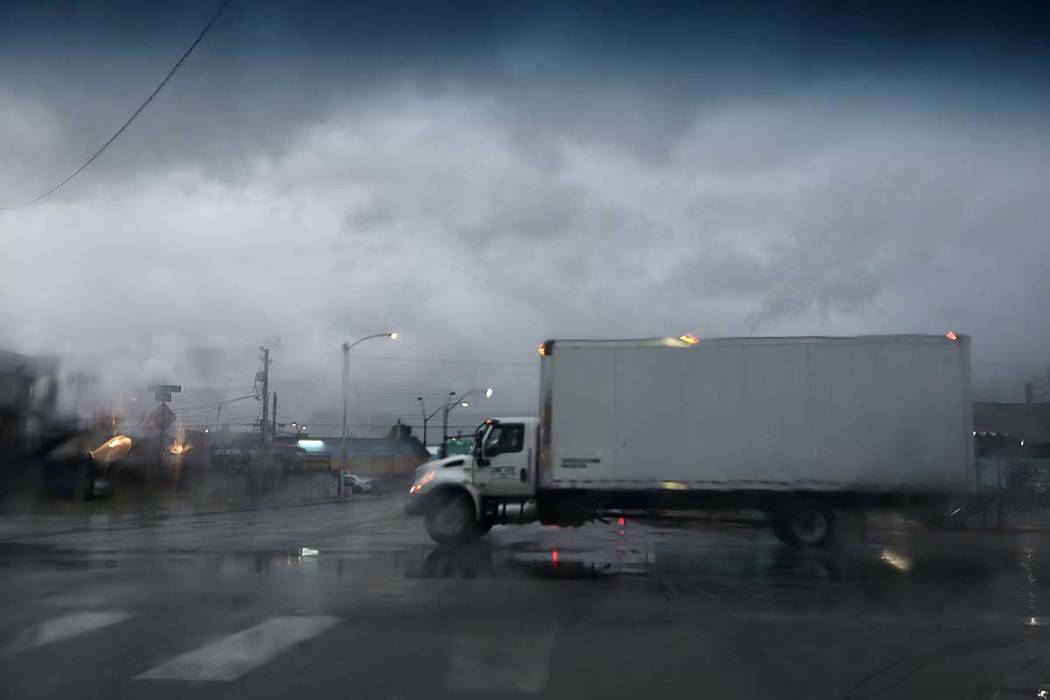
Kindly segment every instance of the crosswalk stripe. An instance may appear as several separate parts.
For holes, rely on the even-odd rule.
[[[295,645],[320,634],[338,622],[338,618],[331,616],[280,616],[269,620],[171,659],[138,675],[136,680],[228,681],[232,681],[281,654]]]
[[[85,611],[63,615],[25,629],[18,634],[5,650],[9,653],[31,649],[66,640],[115,624],[132,617],[133,613],[117,610],[107,611]]]

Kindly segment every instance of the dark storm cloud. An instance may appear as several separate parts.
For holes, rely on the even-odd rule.
[[[126,136],[133,144],[110,155],[108,161],[125,168],[129,159],[155,163],[157,157],[216,156],[221,163],[247,146],[281,149],[290,129],[332,108],[363,108],[395,87],[426,96],[474,90],[497,98],[531,149],[543,135],[563,134],[637,144],[639,154],[664,153],[696,114],[731,96],[774,94],[845,76],[859,82],[925,81],[938,89],[983,97],[990,87],[1001,93],[1010,82],[1047,78],[1048,12],[1043,3],[866,3],[788,4],[746,3],[442,3],[234,2],[156,111]],[[0,57],[16,71],[5,71],[4,86],[52,104],[71,132],[69,146],[97,141],[144,95],[215,8],[217,3],[25,3],[6,3],[0,30]]]
[[[97,368],[112,386],[136,387],[160,378],[237,394],[250,387],[259,344],[272,344],[284,411],[331,413],[337,404],[339,345],[344,339],[395,327],[405,334],[398,346],[367,347],[372,355],[530,362],[536,342],[551,336],[661,335],[688,329],[707,334],[973,331],[979,360],[997,362],[1018,377],[1050,358],[1050,331],[1036,322],[1047,294],[1046,202],[1050,148],[1046,4],[923,3],[739,4],[252,3],[236,0],[167,89],[98,163],[41,206],[0,214],[4,341],[22,350],[50,350]],[[214,10],[216,3],[128,4],[4,3],[0,24],[0,196],[18,202],[59,180],[98,146],[153,87]],[[491,411],[534,411],[534,367],[405,363],[369,358],[365,351],[353,364],[362,387],[357,420],[379,422],[416,414],[415,395],[490,384],[501,387]]]

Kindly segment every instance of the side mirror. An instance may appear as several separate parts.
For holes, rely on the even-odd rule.
[[[490,462],[483,454],[483,446],[480,442],[476,442],[473,449],[473,455],[478,466],[488,466]]]

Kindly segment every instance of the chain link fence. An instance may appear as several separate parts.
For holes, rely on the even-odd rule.
[[[984,527],[997,528],[1050,528],[1050,458],[981,458],[976,461],[979,492],[989,496],[989,505],[977,518]]]

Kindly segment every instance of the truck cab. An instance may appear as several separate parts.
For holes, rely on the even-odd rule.
[[[495,524],[506,522],[526,522],[535,518],[535,499],[538,475],[537,454],[539,420],[534,417],[487,418],[476,430],[474,451],[469,455],[457,455],[427,463],[418,470],[406,503],[406,513],[425,516],[428,534],[438,542],[461,542],[485,533]]]

